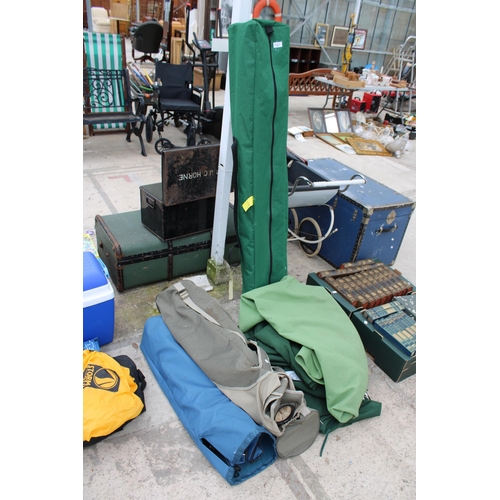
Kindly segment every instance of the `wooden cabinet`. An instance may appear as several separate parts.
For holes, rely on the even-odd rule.
[[[290,46],[290,73],[302,73],[313,70],[318,68],[321,55],[321,48],[316,48],[312,46],[301,45]]]
[[[123,36],[128,36],[130,31],[130,19],[131,7],[130,0],[111,0],[110,4],[109,15],[111,23],[111,33],[116,34]]]

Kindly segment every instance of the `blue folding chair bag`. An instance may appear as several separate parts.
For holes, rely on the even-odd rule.
[[[215,469],[220,473],[229,484],[236,485],[254,476],[272,464],[277,458],[276,439],[272,434],[252,420],[249,415],[226,397],[204,373],[175,340],[161,317],[155,316],[146,320],[141,343],[141,349],[156,379],[177,415],[195,443]]]

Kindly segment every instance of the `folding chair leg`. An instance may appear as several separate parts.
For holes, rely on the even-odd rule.
[[[135,123],[131,125],[131,127],[127,134],[126,138],[127,142],[131,142],[131,137],[132,133],[139,138],[140,143],[141,147],[141,155],[145,156],[146,158],[147,154],[145,149],[144,142],[142,136],[142,131],[145,123],[141,123],[140,127],[137,127]]]
[[[141,147],[141,155],[147,157],[147,156],[142,135],[138,135]]]

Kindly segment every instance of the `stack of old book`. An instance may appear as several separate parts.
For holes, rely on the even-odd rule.
[[[318,273],[318,276],[331,286],[334,290],[345,298],[353,306],[361,309],[363,317],[381,334],[408,355],[413,357],[416,353],[416,294],[412,285],[398,273],[384,264],[370,259],[366,259],[351,263],[342,264],[341,268]]]

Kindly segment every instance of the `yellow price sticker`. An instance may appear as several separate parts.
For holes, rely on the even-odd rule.
[[[243,208],[245,212],[249,210],[254,204],[254,198],[255,197],[251,196],[242,204],[242,208]]]

